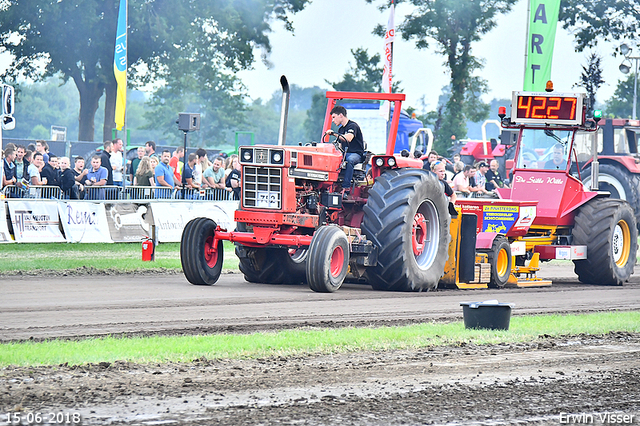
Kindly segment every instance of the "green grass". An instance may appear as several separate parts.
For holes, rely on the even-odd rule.
[[[157,245],[155,253],[155,262],[143,262],[141,244],[125,243],[103,244],[87,244],[51,243],[49,244],[5,244],[0,247],[0,272],[32,271],[45,269],[54,270],[74,269],[82,267],[101,269],[114,269],[129,272],[148,269],[163,268],[181,270],[180,257],[180,243],[164,243]],[[224,241],[225,251],[223,269],[238,269],[238,260],[234,253],[234,247],[232,243]]]
[[[125,272],[162,268],[181,270],[179,251],[180,243],[161,243],[156,248],[155,262],[142,262],[141,257],[141,243],[88,244],[78,243],[42,243],[40,244],[0,244],[0,273],[14,273],[18,271],[34,271],[46,269],[55,270],[74,269],[84,267],[102,270],[110,269]],[[238,260],[235,255],[233,243],[224,240],[225,251],[223,269],[238,270]],[[553,261],[568,263],[569,261]],[[640,262],[640,254],[637,261]]]
[[[243,335],[222,334],[199,336],[121,338],[112,337],[95,338],[79,341],[54,341],[0,344],[0,366],[15,365],[22,366],[55,365],[66,363],[73,365],[121,360],[138,363],[187,362],[199,358],[238,358],[331,353],[359,351],[374,351],[394,349],[408,349],[442,345],[515,343],[535,340],[541,335],[553,336],[587,334],[596,335],[615,331],[640,332],[640,312],[610,312],[582,315],[564,315],[524,316],[511,318],[510,331],[466,330],[462,322],[446,323],[428,323],[399,327],[288,330],[276,332],[265,332]]]

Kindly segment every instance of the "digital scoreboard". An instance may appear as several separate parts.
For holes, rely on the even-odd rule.
[[[513,92],[511,120],[516,123],[533,124],[578,125],[582,125],[584,120],[583,113],[583,109],[585,94],[581,93],[528,92]]]

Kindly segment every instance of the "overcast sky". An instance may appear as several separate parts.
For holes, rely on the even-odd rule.
[[[251,98],[269,99],[274,92],[280,90],[279,79],[282,74],[287,76],[289,83],[304,87],[320,86],[325,89],[329,88],[325,81],[339,82],[354,60],[350,50],[360,47],[367,48],[370,55],[383,52],[382,38],[372,35],[372,30],[377,23],[386,26],[389,11],[380,12],[375,4],[370,4],[363,0],[313,0],[304,10],[293,17],[294,33],[287,32],[279,22],[273,24],[274,31],[270,35],[272,50],[269,60],[273,66],[268,69],[260,60],[251,71],[240,71],[239,75],[248,87]],[[472,54],[486,62],[479,74],[488,82],[490,93],[483,99],[488,102],[493,98],[511,98],[511,91],[523,89],[524,59],[526,31],[527,0],[520,0],[510,14],[498,16],[498,26],[472,47]],[[436,54],[435,44],[426,50],[416,50],[414,41],[404,41],[398,34],[394,47],[393,79],[401,81],[401,89],[407,96],[407,105],[419,108],[419,99],[424,96],[429,110],[435,109],[442,87],[448,84],[449,78],[441,56]],[[576,53],[573,48],[573,37],[558,25],[555,46],[552,76],[557,91],[584,91],[573,86],[579,79],[582,68],[587,62],[588,52]],[[603,102],[613,94],[618,80],[625,76],[619,72],[620,59],[612,56],[614,45],[602,43],[596,51],[602,56],[603,77],[606,82],[597,93],[597,102]],[[413,9],[408,3],[402,3],[396,10],[396,25],[403,21],[405,15]],[[5,68],[6,59],[0,56],[0,67]]]
[[[369,54],[382,53],[383,45],[382,39],[371,34],[376,24],[386,25],[389,11],[379,12],[376,5],[369,4],[364,0],[342,0],[338,1],[314,0],[307,8],[293,17],[294,35],[288,32],[279,24],[273,24],[274,31],[271,35],[272,51],[269,58],[273,66],[269,70],[261,63],[257,63],[254,70],[240,72],[240,76],[247,86],[251,97],[268,99],[274,91],[280,90],[279,76],[285,74],[290,83],[305,87],[317,86],[329,88],[325,81],[338,82],[353,62],[350,50],[359,47],[368,48]],[[512,91],[522,89],[523,82],[526,30],[527,0],[520,0],[510,14],[498,16],[498,26],[472,47],[473,55],[485,60],[485,67],[479,74],[488,81],[490,92],[484,100],[489,101],[493,98],[510,98]],[[435,109],[442,87],[448,84],[449,78],[443,63],[443,56],[437,55],[435,44],[427,50],[417,50],[413,41],[405,41],[397,35],[394,49],[393,80],[400,80],[409,105],[418,108],[418,100],[424,95],[429,110]],[[580,88],[573,88],[587,62],[588,52],[576,53],[573,48],[573,37],[559,26],[556,37],[552,76],[557,91],[585,91]],[[619,78],[624,77],[618,70],[620,59],[611,56],[614,46],[610,44],[601,44],[596,51],[602,56],[603,77],[606,82],[597,93],[598,102],[603,102],[613,94]],[[396,10],[396,26],[413,7],[403,2]]]

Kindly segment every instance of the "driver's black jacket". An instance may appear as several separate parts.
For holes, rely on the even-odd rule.
[[[338,134],[343,135],[349,133],[354,135],[354,137],[349,144],[341,138],[339,139],[344,150],[348,153],[356,153],[362,155],[365,153],[363,136],[360,128],[358,124],[351,120],[349,120],[346,124],[338,129]]]

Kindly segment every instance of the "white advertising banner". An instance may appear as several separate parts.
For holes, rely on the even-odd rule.
[[[106,203],[104,206],[109,230],[111,237],[114,242],[140,242],[146,238],[151,236],[150,227],[151,223],[146,220],[148,209],[148,205],[137,204],[133,203]]]
[[[80,201],[69,201],[67,202],[59,202],[58,207],[60,218],[67,241],[75,243],[113,243],[107,221],[106,212],[104,204],[91,203]]]
[[[4,243],[13,242],[9,230],[8,224],[6,218],[7,217],[6,212],[6,205],[4,202],[0,202],[1,207],[0,208],[0,243]]]
[[[65,242],[65,239],[60,230],[60,222],[58,212],[58,201],[41,200],[27,201],[7,201],[16,242],[34,243],[51,242]]]
[[[190,220],[197,217],[206,217],[212,219],[221,227],[228,230],[232,230],[235,228],[234,213],[238,206],[238,201],[218,201],[214,202],[174,203],[149,203],[156,227],[157,237],[159,242],[180,242],[183,229]]]

